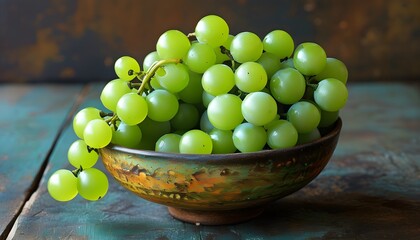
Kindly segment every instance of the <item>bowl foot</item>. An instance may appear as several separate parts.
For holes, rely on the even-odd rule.
[[[168,209],[169,213],[175,218],[182,221],[199,225],[221,225],[232,224],[246,221],[254,218],[261,214],[265,210],[262,207],[256,208],[239,209],[233,210],[208,211],[185,209],[170,207]]]

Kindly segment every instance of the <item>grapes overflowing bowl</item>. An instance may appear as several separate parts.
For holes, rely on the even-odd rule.
[[[271,203],[302,188],[315,178],[327,164],[336,147],[342,124],[338,112],[345,106],[348,96],[346,85],[348,74],[345,64],[336,58],[329,57],[321,46],[312,42],[304,42],[295,47],[294,39],[285,30],[272,30],[263,39],[251,32],[243,32],[233,35],[224,19],[215,15],[208,15],[199,20],[193,33],[186,34],[177,30],[168,30],[157,39],[156,50],[145,56],[142,66],[131,56],[120,57],[115,63],[116,78],[105,85],[100,97],[105,110],[89,107],[80,110],[73,118],[73,129],[78,138],[68,149],[68,159],[74,170],[60,169],[53,173],[48,182],[48,191],[53,198],[59,201],[69,201],[78,195],[90,201],[95,201],[104,197],[108,190],[108,177],[95,166],[100,155],[106,169],[121,185],[145,199],[168,206],[169,213],[176,218],[187,222],[206,224],[227,224],[247,220],[257,216]]]

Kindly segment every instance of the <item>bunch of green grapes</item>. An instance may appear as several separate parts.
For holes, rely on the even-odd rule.
[[[285,30],[272,30],[263,39],[251,32],[230,33],[228,24],[220,16],[210,15],[199,20],[193,33],[185,34],[178,30],[168,30],[158,38],[155,51],[151,52],[144,58],[142,66],[131,56],[122,56],[115,63],[116,78],[106,84],[100,96],[101,102],[109,112],[90,107],[83,109],[75,115],[73,123],[74,131],[79,138],[69,147],[68,158],[75,170],[57,170],[48,181],[48,189],[52,197],[60,201],[69,201],[78,194],[89,200],[98,200],[106,194],[108,187],[106,175],[94,167],[98,157],[98,150],[112,144],[138,149],[187,154],[224,154],[286,148],[316,140],[321,137],[319,129],[332,125],[337,119],[348,98],[346,85],[348,74],[346,66],[338,59],[329,57],[321,46],[312,42],[301,43],[296,47],[293,39]]]

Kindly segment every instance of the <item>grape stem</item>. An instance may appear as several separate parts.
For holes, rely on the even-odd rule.
[[[318,86],[318,84],[317,83],[313,83],[314,79],[315,80],[313,77],[314,76],[308,76],[310,77],[305,77],[306,79],[305,78],[306,82],[306,86],[313,88],[315,91]]]
[[[157,61],[156,62],[152,64],[152,65],[147,71],[142,80],[142,82],[137,92],[137,94],[141,95],[143,92],[146,86],[159,68],[160,67],[163,65],[170,63],[180,63],[183,61],[180,59],[167,59],[163,60]]]
[[[231,62],[231,66],[232,64],[231,68],[234,70],[236,69],[235,66],[235,61],[229,50],[225,47],[224,46],[220,46],[221,51],[222,53],[227,55],[229,58]]]

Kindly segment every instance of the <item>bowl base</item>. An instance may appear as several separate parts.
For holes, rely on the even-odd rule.
[[[264,207],[255,208],[237,209],[233,210],[211,211],[206,211],[186,209],[172,207],[168,207],[169,214],[175,218],[182,221],[199,225],[222,225],[233,224],[243,222],[254,218],[260,215],[264,211]]]

